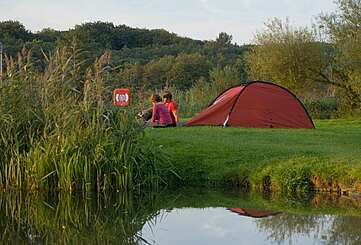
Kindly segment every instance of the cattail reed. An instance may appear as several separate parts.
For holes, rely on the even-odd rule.
[[[24,189],[35,190],[96,191],[101,192],[109,190],[128,190],[138,187],[154,187],[159,183],[160,173],[157,164],[164,161],[164,157],[158,148],[144,138],[143,130],[136,118],[136,106],[132,106],[126,109],[114,108],[111,102],[111,92],[115,85],[110,83],[111,72],[110,59],[110,53],[105,53],[86,69],[82,68],[84,62],[81,58],[81,52],[76,49],[74,44],[58,48],[53,54],[43,54],[47,64],[44,69],[39,71],[31,57],[31,52],[24,50],[15,57],[5,57],[6,70],[4,80],[0,87],[0,187],[5,189],[14,187]]]

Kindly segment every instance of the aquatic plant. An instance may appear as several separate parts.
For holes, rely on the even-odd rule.
[[[126,109],[116,108],[112,105],[111,91],[117,84],[111,81],[113,69],[110,65],[111,53],[105,53],[86,69],[85,75],[80,73],[83,63],[82,54],[74,44],[58,48],[53,54],[43,54],[47,62],[44,70],[40,71],[33,66],[35,62],[32,58],[31,51],[24,50],[15,57],[5,57],[6,71],[4,78],[0,85],[0,187],[5,188],[13,187],[34,190],[42,189],[51,190],[87,191],[92,190],[100,191],[111,190],[128,190],[137,187],[155,187],[159,181],[157,164],[165,158],[158,147],[145,140],[141,123],[136,120],[137,102],[135,97],[131,106]]]

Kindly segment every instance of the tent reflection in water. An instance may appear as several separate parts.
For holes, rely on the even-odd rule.
[[[236,213],[243,216],[246,216],[254,218],[262,218],[266,217],[273,216],[280,214],[281,212],[270,211],[264,210],[254,209],[236,208],[229,208],[228,210],[232,212]]]
[[[255,81],[247,84],[237,86],[230,88],[222,93],[204,110],[187,122],[186,126],[206,125],[235,127],[258,128],[300,128],[313,129],[314,125],[310,117],[302,103],[298,100],[296,96],[287,89],[272,83],[259,81]]]

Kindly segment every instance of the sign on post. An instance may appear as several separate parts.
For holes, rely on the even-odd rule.
[[[115,106],[124,107],[129,105],[130,104],[131,94],[129,89],[125,89],[123,88],[121,89],[115,89],[113,92],[113,103]]]

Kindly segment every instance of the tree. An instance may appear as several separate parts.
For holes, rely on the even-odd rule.
[[[267,24],[264,32],[257,34],[255,38],[256,44],[248,54],[247,59],[248,73],[252,79],[260,79],[271,80],[296,90],[306,92],[318,87],[332,87],[336,89],[336,93],[343,106],[343,111],[348,110],[360,109],[361,101],[361,0],[337,0],[338,10],[330,14],[320,15],[319,26],[310,31],[308,28],[292,28],[287,20],[285,23],[276,19]],[[320,33],[326,34],[326,39],[320,39]]]
[[[247,48],[232,43],[232,36],[224,32],[220,33],[216,41],[202,41],[178,36],[165,30],[159,29],[152,30],[133,28],[123,25],[115,25],[111,23],[101,21],[81,24],[67,31],[59,31],[48,28],[36,33],[28,32],[21,23],[14,21],[0,22],[0,40],[4,45],[6,53],[13,57],[24,47],[31,52],[36,68],[40,70],[45,68],[49,54],[59,47],[68,46],[80,51],[72,56],[82,61],[78,75],[85,74],[88,66],[106,51],[111,51],[112,59],[108,65],[114,68],[111,72],[118,73],[112,78],[119,82],[128,86],[152,88],[162,88],[166,86],[172,86],[182,89],[188,89],[202,77],[209,81],[209,71],[216,67],[220,69],[231,66],[242,76],[244,64],[240,57],[244,54]]]
[[[74,29],[69,34],[75,36],[79,44],[83,49],[94,52],[95,50],[99,52],[100,55],[104,50],[108,49],[108,50],[112,49],[112,42],[114,38],[115,34],[115,26],[111,23],[103,22],[97,21],[99,22],[80,24],[82,25],[76,25]]]
[[[342,89],[343,94],[347,99],[347,103],[350,109],[360,109],[361,99],[361,0],[338,0],[338,11],[327,15],[322,15],[320,19],[320,27],[325,31],[328,36],[330,41],[334,46],[336,50],[332,68],[333,76],[329,77],[325,76],[325,80],[332,84],[333,84]]]
[[[209,71],[210,67],[206,57],[196,53],[192,54],[182,54],[176,57],[174,64],[172,66],[171,70],[167,73],[167,77],[168,85],[172,85],[177,87],[181,89],[187,89],[191,87],[196,81],[202,77],[207,78]]]
[[[232,35],[230,35],[224,32],[220,32],[216,40],[216,43],[223,46],[231,45],[232,43],[232,37],[233,39]]]
[[[44,28],[39,32],[35,34],[35,38],[40,40],[44,42],[50,42],[54,44],[52,45],[56,45],[59,40],[65,39],[65,35],[68,33],[65,31],[59,31],[49,28]]]
[[[294,28],[290,26],[289,21],[283,22],[279,19],[275,19],[266,24],[266,31],[256,34],[255,39],[256,45],[252,47],[246,57],[247,67],[249,78],[253,80],[269,80],[287,87],[300,93],[304,93],[311,88],[316,88],[320,86],[318,82],[324,81],[322,76],[329,74],[331,48],[328,44],[319,42],[316,37],[315,33],[305,27],[301,28]]]
[[[162,88],[167,85],[168,81],[168,75],[167,75],[172,68],[175,58],[172,56],[166,56],[164,57],[150,62],[144,66],[144,73],[143,77],[144,85],[154,88]]]
[[[222,69],[219,67],[213,68],[210,72],[210,79],[212,84],[215,88],[218,94],[228,88],[233,86],[238,85],[241,83],[240,79],[239,72],[236,68],[236,67],[227,66]]]
[[[6,21],[0,22],[0,39],[3,39],[7,37],[10,37],[14,39],[20,39],[24,41],[27,41],[31,39],[33,35],[28,31],[25,29],[24,25],[17,21],[13,21],[9,20],[10,21]]]
[[[118,75],[120,82],[122,86],[128,86],[136,88],[140,88],[141,87],[145,85],[143,84],[142,83],[143,75],[144,71],[143,70],[143,66],[142,66],[138,64],[133,64],[135,65],[127,65],[120,71]]]
[[[17,21],[9,21],[11,20],[7,21],[0,22],[0,39],[4,46],[4,52],[11,56],[16,56],[17,53],[20,52],[26,42],[32,40],[33,36],[33,34],[25,29],[24,25]]]

